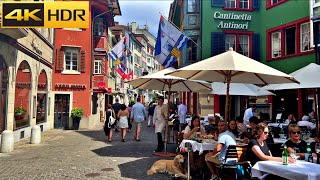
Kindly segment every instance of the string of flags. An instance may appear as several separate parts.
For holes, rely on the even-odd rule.
[[[128,37],[127,32],[125,36],[125,37],[122,38],[108,53],[109,58],[113,61],[114,61],[117,68],[116,71],[121,77],[123,79],[132,80],[133,78],[133,71],[132,71],[129,73],[127,73],[127,54],[130,53],[129,51],[127,39]]]
[[[189,38],[173,25],[163,16],[161,14],[160,19],[159,26],[156,43],[155,48],[155,58],[162,66],[166,68],[171,67],[177,62],[183,48],[188,42]],[[108,53],[109,58],[113,60],[117,68],[116,71],[121,77],[122,79],[133,80],[133,71],[127,73],[127,56],[130,51],[128,44],[129,35],[126,31],[125,35]]]

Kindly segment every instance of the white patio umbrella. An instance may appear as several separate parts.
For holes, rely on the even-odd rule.
[[[298,81],[301,83],[299,84],[295,83],[275,84],[271,84],[263,87],[263,89],[272,90],[294,89],[314,88],[320,88],[320,65],[318,65],[314,63],[310,63],[310,64],[290,74],[292,76]]]
[[[202,80],[212,82],[224,82],[227,84],[226,95],[226,103],[225,114],[226,120],[228,120],[229,102],[229,93],[230,83],[240,83],[263,84],[261,85],[284,83],[297,82],[293,77],[250,58],[233,51],[231,47],[227,52],[220,54],[190,65],[177,70],[177,71],[170,73],[170,75],[193,80]]]
[[[202,90],[211,90],[211,84],[204,81],[193,81],[178,77],[169,75],[165,75],[167,74],[176,71],[176,69],[174,68],[166,68],[166,69],[159,71],[149,75],[143,76],[142,77],[126,82],[128,83],[136,88],[143,89],[159,90],[164,91],[181,91],[196,92]]]
[[[229,95],[233,95],[252,96],[259,96],[276,95],[272,93],[260,87],[252,84],[236,83],[230,83]],[[213,82],[212,85],[212,89],[211,94],[224,95],[226,95],[227,84],[226,83],[218,82]]]
[[[155,90],[168,91],[168,102],[170,102],[170,93],[173,91],[186,91],[190,92],[207,91],[211,91],[211,84],[204,81],[197,81],[189,80],[182,78],[169,75],[165,75],[176,71],[176,69],[174,68],[167,68],[165,69],[149,75],[143,76],[139,78],[126,82],[129,84],[135,87],[135,88],[144,89],[150,89]],[[165,152],[167,152],[167,137],[165,134]],[[170,115],[168,110],[168,117]],[[170,103],[169,105],[168,103],[168,109],[169,107]]]

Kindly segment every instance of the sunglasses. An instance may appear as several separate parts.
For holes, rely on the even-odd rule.
[[[297,132],[291,132],[291,134],[300,134],[302,132],[299,131]]]
[[[270,132],[262,132],[266,135]]]

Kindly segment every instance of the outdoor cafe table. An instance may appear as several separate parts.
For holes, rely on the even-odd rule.
[[[191,142],[192,147],[192,151],[195,152],[195,151],[199,151],[199,155],[200,155],[204,152],[203,151],[209,150],[213,150],[216,147],[217,143],[217,141],[212,140],[209,142],[204,142],[200,143],[196,141],[192,140],[183,140],[180,145],[179,147],[181,148],[185,148],[185,143],[189,142],[190,144]]]
[[[319,180],[320,178],[320,165],[318,164],[308,162],[300,160],[297,160],[295,163],[287,165],[282,165],[282,162],[270,161],[260,161],[255,164],[252,168],[252,177],[260,177],[267,173],[267,174],[271,174],[279,176],[284,178],[298,180]]]

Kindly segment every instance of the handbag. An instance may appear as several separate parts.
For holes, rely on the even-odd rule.
[[[109,117],[108,124],[108,128],[112,128],[110,127],[115,123],[116,119],[114,118],[113,117],[111,112],[111,115]]]

